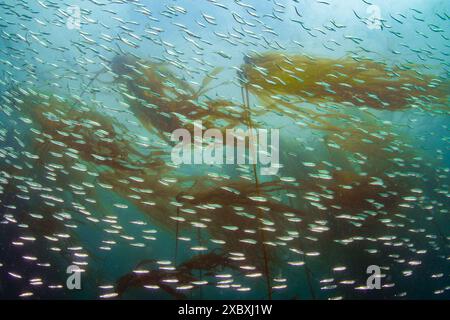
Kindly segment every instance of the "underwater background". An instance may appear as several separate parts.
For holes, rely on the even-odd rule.
[[[0,1],[0,299],[450,299],[449,142],[449,6],[446,0],[375,1],[199,0],[146,0],[24,1]],[[173,130],[185,128],[192,132],[198,120],[205,129],[216,128],[225,135],[225,129],[280,130],[279,145],[268,150],[279,154],[279,169],[275,175],[260,175],[262,164],[174,164],[170,155],[176,142],[170,137]],[[379,288],[369,288],[369,265],[379,268]],[[79,269],[81,288],[67,288],[73,274],[66,269],[71,266]]]

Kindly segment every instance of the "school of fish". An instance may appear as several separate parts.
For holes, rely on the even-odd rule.
[[[445,0],[412,1],[338,0],[82,0],[69,2],[52,0],[13,0],[0,3],[0,299],[450,299],[450,8]],[[279,159],[277,175],[261,176],[257,164],[173,164],[171,133],[180,128],[192,130],[199,120],[205,129],[279,129]],[[76,266],[82,288],[69,288],[70,266]],[[380,271],[374,280],[368,270],[373,266]]]

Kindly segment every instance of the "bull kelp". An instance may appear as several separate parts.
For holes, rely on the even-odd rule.
[[[0,58],[0,231],[0,299],[341,299],[446,299],[450,298],[449,168],[449,55],[448,12],[442,1],[370,4],[365,1],[246,1],[202,1],[198,6],[189,1],[81,1],[70,6],[45,0],[30,4],[0,4],[1,41]]]

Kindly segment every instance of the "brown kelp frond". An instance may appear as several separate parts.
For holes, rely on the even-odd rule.
[[[207,253],[194,255],[176,267],[169,266],[165,267],[159,266],[155,260],[144,260],[138,263],[134,271],[127,274],[119,278],[116,285],[117,293],[121,296],[132,288],[139,288],[152,287],[153,289],[160,288],[176,299],[183,299],[187,297],[181,291],[191,290],[200,288],[197,284],[199,279],[194,274],[201,271],[206,276],[210,276],[214,277],[217,273],[227,269],[233,270],[241,273],[239,266],[224,253],[217,250],[213,250]],[[213,284],[217,280],[213,279],[214,280],[205,282],[205,284]]]
[[[217,271],[227,268],[235,270],[239,270],[239,266],[233,261],[223,252],[217,252],[220,250],[214,250],[207,253],[194,255],[193,257],[186,261],[181,264],[176,268],[182,272],[187,272],[191,273],[199,270],[211,273]]]
[[[130,109],[148,131],[156,134],[167,141],[167,135],[186,124],[196,120],[203,121],[210,127],[218,127],[220,121],[221,127],[233,127],[241,122],[237,112],[232,108],[235,104],[224,99],[212,99],[204,97],[210,83],[222,69],[218,67],[205,77],[199,89],[194,89],[188,82],[181,79],[165,67],[160,66],[148,61],[139,61],[129,58],[117,58],[113,68],[118,75],[121,82],[125,85],[121,90],[130,105]]]
[[[273,198],[273,192],[290,189],[289,185],[284,187],[280,182],[264,182],[260,184],[260,190],[256,192],[254,182],[248,181],[231,181],[227,183],[213,182],[208,183],[203,178],[201,184],[197,184],[194,190],[189,191],[178,197],[178,201],[183,205],[180,209],[180,216],[184,222],[191,221],[205,226],[212,238],[218,240],[228,252],[241,252],[246,258],[246,262],[256,266],[262,271],[264,262],[259,251],[254,249],[255,245],[262,243],[257,230],[265,230],[267,234],[262,242],[271,247],[266,250],[272,261],[276,263],[281,252],[277,252],[277,245],[280,241],[279,237],[286,235],[287,225],[291,224],[289,218],[294,217],[304,217],[303,213],[293,207]],[[195,215],[188,214],[195,211]]]
[[[12,93],[16,101],[15,106],[23,113],[29,116],[38,127],[41,132],[41,137],[47,151],[62,153],[68,148],[72,150],[77,150],[77,156],[88,162],[120,169],[129,169],[137,167],[146,161],[144,155],[139,152],[126,137],[128,133],[124,127],[111,117],[89,108],[74,106],[69,100],[51,95],[30,92],[26,94],[22,93]]]
[[[258,97],[272,97],[278,94],[283,94],[303,98],[310,102],[325,101],[363,106],[379,109],[395,110],[408,108],[422,100],[445,105],[448,101],[449,85],[448,80],[439,80],[437,75],[423,74],[409,66],[388,66],[384,63],[371,60],[354,59],[349,57],[339,59],[319,58],[312,59],[301,55],[291,55],[269,52],[248,57],[245,64],[241,68],[248,84],[248,89]]]
[[[206,75],[201,84],[195,95],[193,96],[197,98],[200,97],[210,90],[208,87],[208,86],[216,77],[223,69],[222,67],[215,67],[211,72]]]
[[[122,297],[126,292],[132,288],[142,288],[149,287],[154,289],[158,287],[175,299],[184,299],[187,297],[179,290],[177,290],[177,286],[188,286],[193,287],[191,282],[197,280],[189,274],[176,271],[166,270],[157,270],[147,270],[143,272],[131,272],[121,277],[117,282],[116,289],[119,297]],[[176,282],[176,285],[172,285],[171,283]]]

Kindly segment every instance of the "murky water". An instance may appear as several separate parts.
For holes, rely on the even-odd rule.
[[[7,1],[0,4],[0,299],[319,299],[449,299],[449,248],[449,14],[447,1],[250,1],[213,0],[191,1],[53,1]]]

